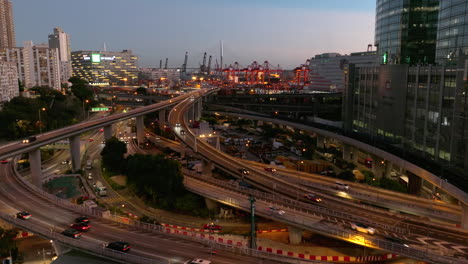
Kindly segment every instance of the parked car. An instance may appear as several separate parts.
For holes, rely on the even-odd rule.
[[[376,233],[376,230],[373,228],[361,223],[355,223],[351,222],[351,228],[354,230],[368,234],[373,235]]]
[[[67,229],[63,231],[62,234],[66,236],[71,237],[76,239],[80,237],[83,234],[79,231],[74,229]]]
[[[266,211],[268,215],[280,217],[285,215],[285,211],[273,206],[269,206]]]
[[[343,191],[349,190],[349,188],[348,184],[342,183],[344,182],[336,181],[335,184],[335,189],[340,190],[345,190]]]
[[[21,219],[26,220],[30,219],[32,215],[29,213],[25,211],[21,211],[23,212],[18,212],[16,215],[17,218]]]
[[[107,248],[115,250],[124,252],[128,252],[129,251],[131,247],[129,243],[122,241],[115,241],[117,242],[112,242],[110,243],[106,246]]]
[[[304,194],[304,197],[309,200],[315,202],[319,203],[322,202],[322,199],[316,195],[311,193],[306,193],[308,194]]]
[[[83,222],[79,223],[75,223],[70,225],[71,228],[79,231],[83,231],[85,232],[89,230],[91,226],[87,223]]]
[[[219,225],[217,225],[212,223],[210,224],[206,224],[202,227],[205,229],[210,230],[219,230],[219,231],[223,228]]]

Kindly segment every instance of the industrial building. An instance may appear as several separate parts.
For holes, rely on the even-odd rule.
[[[120,52],[106,51],[73,51],[71,55],[72,59],[72,65],[73,75],[87,80],[92,85],[138,85],[138,57],[130,50],[124,50]]]

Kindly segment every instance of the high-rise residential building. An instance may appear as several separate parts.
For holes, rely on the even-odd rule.
[[[61,78],[62,82],[66,82],[70,78],[72,74],[71,57],[70,36],[66,33],[59,27],[54,27],[54,33],[49,35],[48,38],[49,44],[49,48],[54,49],[58,49],[61,71]]]
[[[12,4],[10,0],[0,0],[0,48],[11,48],[16,46],[14,23],[13,15]]]
[[[61,83],[60,64],[58,50],[56,49],[50,49],[47,44],[41,44],[35,45],[30,41],[24,41],[24,47],[10,48],[6,48],[0,52],[0,57],[5,61],[17,63],[16,64],[18,71],[18,77],[27,89],[36,86],[48,86],[59,91],[61,88]]]
[[[442,64],[456,62],[459,54],[463,53],[468,55],[468,0],[444,0],[440,2],[437,37],[436,56],[437,63]]]
[[[138,57],[130,50],[124,50],[120,52],[104,51],[72,51],[72,63],[73,75],[84,79],[93,85],[138,85]]]
[[[375,51],[371,51],[367,52],[360,52],[352,53],[349,55],[343,55],[336,53],[325,53],[314,56],[310,61],[309,67],[311,71],[310,74],[310,80],[309,89],[316,91],[339,92],[343,92],[345,85],[345,65],[351,63],[361,66],[372,64],[370,65],[377,64],[377,56]]]
[[[382,64],[432,64],[435,60],[435,56],[439,2],[445,2],[438,0],[377,0],[376,15],[375,42]]]
[[[18,75],[17,68],[15,63],[11,62],[0,61],[0,103],[8,102],[13,98],[19,95]]]

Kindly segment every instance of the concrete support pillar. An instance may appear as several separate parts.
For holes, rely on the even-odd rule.
[[[390,178],[391,176],[391,172],[393,167],[393,163],[387,160],[385,162],[385,167],[383,177],[386,178]]]
[[[316,135],[318,136],[316,137],[317,143],[317,148],[322,148],[322,150],[325,146],[324,141],[325,143],[325,140],[323,136]]]
[[[302,236],[303,230],[300,229],[296,227],[292,226],[288,226],[289,239],[289,243],[292,244],[300,244],[302,241]]]
[[[215,140],[215,148],[218,150],[220,150],[220,138],[221,137],[217,136],[215,138],[216,142]]]
[[[77,171],[81,168],[80,151],[80,140],[79,136],[74,136],[69,138],[70,152],[71,159],[72,163],[72,172],[76,172]]]
[[[462,218],[461,227],[465,229],[468,229],[468,205],[466,204],[461,204],[462,212]]]
[[[164,109],[160,109],[158,113],[159,113],[159,123],[161,130],[166,124],[166,110]]]
[[[197,120],[201,118],[202,116],[202,100],[200,99],[198,100],[197,109],[197,113],[198,117]]]
[[[180,157],[183,158],[185,157],[186,153],[186,148],[184,144],[181,144],[180,149]]]
[[[352,162],[352,147],[350,145],[344,144],[343,145],[343,157],[342,157],[345,161],[350,162]]]
[[[205,198],[205,202],[206,206],[209,210],[217,210],[219,206],[218,203],[208,198]]]
[[[144,130],[144,118],[143,116],[140,116],[136,117],[136,130],[138,145],[143,144],[144,140],[145,131]]]
[[[203,176],[207,176],[211,177],[212,175],[213,166],[213,162],[211,161],[203,160],[203,168],[202,172]]]
[[[108,125],[104,127],[104,140],[108,140],[112,137],[113,133],[113,127],[112,125]]]
[[[408,193],[411,194],[416,195],[420,195],[422,186],[422,179],[418,176],[408,171],[407,170],[405,174],[408,176]]]
[[[193,106],[189,108],[188,113],[188,119],[191,120],[192,120],[192,123],[195,119],[195,115],[194,106]]]
[[[40,188],[42,187],[42,179],[41,160],[41,156],[40,149],[38,148],[29,152],[29,159],[33,185]]]

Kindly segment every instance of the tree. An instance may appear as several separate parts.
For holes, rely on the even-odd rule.
[[[17,234],[17,231],[12,229],[6,229],[0,228],[0,257],[9,257],[11,252],[17,252],[17,248],[16,244],[14,240]]]
[[[355,176],[352,171],[348,170],[344,171],[343,171],[336,176],[337,178],[349,181],[353,181],[355,180]]]
[[[146,95],[147,93],[147,89],[143,87],[140,87],[136,89],[137,94]]]
[[[166,209],[173,209],[175,205],[177,197],[180,197],[185,191],[183,185],[183,176],[181,170],[180,163],[173,160],[167,159],[162,155],[150,155],[136,154],[128,157],[127,164],[127,173],[129,186],[146,199],[159,206]]]
[[[115,137],[111,137],[111,138],[107,140],[105,146],[101,152],[102,159],[104,166],[112,172],[117,173],[121,172],[125,170],[125,161],[124,154],[127,153],[127,147],[125,143],[119,140]]]
[[[88,86],[88,82],[85,80],[78,77],[71,77],[68,81],[72,83],[71,90],[71,92],[78,98],[82,101],[89,100],[91,101],[93,97],[93,92]]]

